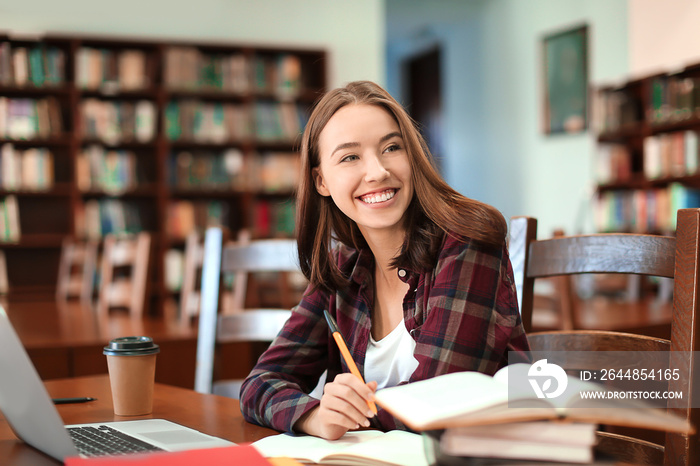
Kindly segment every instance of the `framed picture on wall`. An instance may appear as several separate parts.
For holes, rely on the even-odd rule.
[[[542,45],[544,87],[544,133],[549,134],[578,133],[585,131],[588,127],[588,28],[585,24],[562,32],[558,32],[544,37]]]

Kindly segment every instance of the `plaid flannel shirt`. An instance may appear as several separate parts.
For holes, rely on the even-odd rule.
[[[416,343],[414,354],[418,364],[408,383],[458,371],[477,371],[491,375],[507,364],[507,351],[527,352],[529,347],[519,314],[512,269],[505,244],[501,248],[487,247],[471,241],[463,242],[446,235],[435,268],[425,272],[397,269],[398,276],[411,287],[403,299],[404,324]],[[350,278],[349,286],[334,293],[309,289],[276,339],[260,358],[241,388],[240,407],[246,420],[281,431],[293,431],[295,421],[321,402],[308,395],[324,371],[328,371],[327,380],[332,381],[336,375],[349,371],[330,333],[323,314],[324,309],[333,315],[359,369],[364,375],[364,362],[370,334],[373,303],[373,280],[374,258],[369,250],[357,250],[340,245],[335,252],[340,270]],[[379,414],[372,419],[372,426],[384,430],[407,428],[379,406]]]

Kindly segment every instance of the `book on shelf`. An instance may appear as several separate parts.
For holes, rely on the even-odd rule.
[[[27,140],[58,135],[62,132],[62,122],[60,106],[54,97],[39,99],[12,98],[0,97],[0,138],[5,138],[21,140]]]
[[[643,143],[643,152],[644,176],[648,179],[655,179],[665,177],[679,177],[696,174],[698,166],[698,135],[696,131],[689,130],[685,131],[679,131],[646,137]]]
[[[228,204],[222,201],[193,201],[179,200],[169,204],[167,212],[166,225],[166,230],[171,238],[185,239],[189,233],[195,230],[203,231],[212,226],[224,226],[228,225],[229,212]]]
[[[185,254],[183,250],[174,248],[171,248],[166,251],[163,261],[164,265],[164,280],[166,289],[172,292],[177,292],[181,290],[183,281],[184,272]]]
[[[0,240],[3,242],[18,242],[21,236],[21,232],[19,214],[19,207],[17,199],[14,195],[7,195],[0,203]]]
[[[104,236],[111,233],[116,234],[130,234],[144,231],[138,206],[118,199],[90,199],[76,209],[75,222],[77,236],[86,238],[99,240]]]
[[[250,91],[251,74],[249,60],[244,54],[239,52],[221,53],[205,53],[194,47],[168,47],[165,52],[164,65],[165,84],[171,90],[197,90],[206,91],[210,90],[230,92],[243,94]]]
[[[275,92],[278,97],[282,99],[292,99],[297,97],[301,90],[302,83],[301,66],[301,62],[298,56],[291,54],[280,54],[277,59],[276,70],[276,75]]]
[[[623,182],[628,180],[631,176],[631,155],[627,147],[621,144],[598,144],[596,160],[596,178],[599,183]]]
[[[132,151],[122,150],[108,150],[98,144],[92,144],[83,149],[76,159],[76,182],[79,189],[85,192],[96,189],[115,194],[121,193],[127,190],[135,188],[138,184],[137,167],[137,157]]]
[[[257,441],[252,444],[263,456],[268,458],[279,457],[290,457],[307,464],[379,465],[390,466],[428,466],[428,462],[425,456],[421,435],[405,431],[395,430],[385,432],[373,430],[347,432],[344,436],[337,440],[326,440],[315,436],[283,434],[270,436]]]
[[[254,108],[254,113],[256,133],[256,138],[261,141],[267,142],[282,141],[294,141],[301,133],[306,123],[306,118],[304,110],[297,104],[289,102],[276,103],[270,102],[258,102]]]
[[[251,213],[251,220],[252,232],[255,237],[293,237],[295,228],[295,204],[293,200],[288,200],[282,201],[278,200],[258,199],[253,203],[253,207]]]
[[[700,190],[696,188],[691,188],[678,183],[670,183],[667,187],[647,190],[622,190],[606,191],[598,195],[593,204],[594,220],[598,231],[623,231],[646,232],[652,231],[669,233],[675,230],[675,212],[679,209],[700,207]]]
[[[10,143],[4,143],[0,149],[0,188],[10,191],[20,190],[37,191],[44,191],[50,189],[53,185],[54,173],[53,156],[47,148],[30,148],[23,150],[18,150]]]
[[[293,152],[265,152],[261,154],[254,154],[250,159],[248,176],[250,180],[249,185],[249,189],[268,193],[292,193],[298,184],[298,180],[300,167],[300,160],[298,154]]]
[[[601,133],[611,133],[636,124],[641,122],[644,117],[640,102],[626,89],[603,89],[593,94],[593,108],[592,115],[594,128]]]
[[[135,103],[127,101],[105,101],[88,97],[81,102],[81,122],[82,136],[86,138],[97,139],[111,145],[134,141],[141,143],[151,142],[155,136],[156,118],[155,103],[143,99]]]
[[[54,86],[64,83],[65,65],[65,52],[57,47],[40,44],[31,47],[21,46],[14,46],[8,41],[0,42],[0,85],[22,87],[30,84],[35,87]]]
[[[168,171],[169,185],[176,188],[186,190],[245,190],[248,182],[245,167],[244,155],[239,149],[233,148],[218,152],[203,150],[188,151],[184,150],[171,154],[168,160]]]
[[[182,140],[190,142],[222,144],[220,143],[243,141],[250,138],[253,132],[248,108],[240,104],[218,103],[210,103],[192,99],[173,100],[168,103],[165,110],[165,132],[168,139],[172,141]]]
[[[437,446],[442,457],[462,457],[556,462],[579,463],[590,463],[593,459],[593,448],[596,442],[596,424],[562,422],[532,421],[505,424],[448,428],[441,433]]]
[[[29,80],[28,60],[28,56],[26,47],[20,47],[15,48],[12,53],[13,58],[12,62],[14,73],[14,84],[21,87],[27,84]]]
[[[145,89],[149,83],[146,67],[146,54],[143,50],[133,49],[116,50],[92,48],[83,46],[76,52],[75,75],[76,85],[80,88],[90,90],[99,90],[109,93],[117,91],[131,91]]]
[[[694,77],[672,76],[660,76],[652,79],[650,86],[649,107],[646,113],[648,121],[653,124],[661,124],[686,120],[698,116],[696,112],[700,107],[700,78]]]
[[[125,90],[130,91],[144,89],[150,85],[146,65],[146,54],[140,50],[128,49],[120,52],[118,58],[119,88]]]
[[[375,395],[376,402],[415,431],[542,420],[554,420],[623,426],[692,434],[694,430],[688,421],[670,412],[636,400],[583,397],[580,392],[597,392],[606,390],[600,385],[569,376],[565,392],[554,398],[538,398],[532,388],[526,383],[530,369],[536,365],[520,363],[504,367],[491,377],[482,373],[468,371],[452,373],[404,385],[378,390]]]
[[[52,154],[45,148],[30,148],[25,150],[21,154],[21,188],[25,190],[34,191],[45,191],[49,189],[53,186],[54,171]]]
[[[13,71],[12,66],[12,52],[10,43],[6,41],[0,41],[0,85],[5,86],[10,86],[14,81]]]

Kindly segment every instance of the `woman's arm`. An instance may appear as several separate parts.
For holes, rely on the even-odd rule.
[[[307,395],[315,387],[321,374],[327,369],[328,335],[327,325],[322,314],[324,306],[328,306],[328,297],[324,292],[306,292],[300,304],[293,310],[292,315],[276,339],[260,358],[254,368],[244,382],[241,389],[240,406],[245,419],[251,422],[283,431],[291,431],[297,420],[319,404],[318,400]]]

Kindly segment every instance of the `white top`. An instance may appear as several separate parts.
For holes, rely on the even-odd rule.
[[[418,366],[418,361],[414,358],[415,341],[409,334],[402,319],[395,329],[379,341],[375,341],[370,334],[370,338],[365,357],[364,370],[365,382],[376,381],[378,385],[378,389],[395,386],[401,382],[408,381],[410,377]]]

